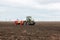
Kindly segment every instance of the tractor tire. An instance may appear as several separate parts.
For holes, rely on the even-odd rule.
[[[31,21],[33,22],[29,23],[29,25],[35,25],[35,22]]]

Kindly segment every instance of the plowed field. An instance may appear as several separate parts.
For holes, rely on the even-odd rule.
[[[36,24],[34,25],[22,25],[24,26],[20,25],[15,25],[14,22],[0,22],[0,40],[60,40],[60,22],[36,22]]]

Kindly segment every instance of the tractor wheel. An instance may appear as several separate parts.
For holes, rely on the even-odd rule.
[[[31,25],[35,25],[35,22],[32,21],[28,24]]]

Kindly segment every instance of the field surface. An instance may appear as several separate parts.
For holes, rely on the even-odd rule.
[[[28,26],[30,25],[25,25],[21,26],[23,25],[18,26],[20,25],[15,25],[15,23],[13,22],[0,22],[0,40],[60,40],[60,22],[37,22],[35,23],[37,24],[33,25]]]

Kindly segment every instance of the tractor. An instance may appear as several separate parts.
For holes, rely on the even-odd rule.
[[[27,16],[25,22],[24,20],[24,25],[34,25],[35,23],[31,16]]]
[[[23,20],[19,21],[20,20],[15,21],[15,24],[18,25],[34,25],[35,23],[31,16],[27,16],[26,19],[27,20],[21,21]]]

